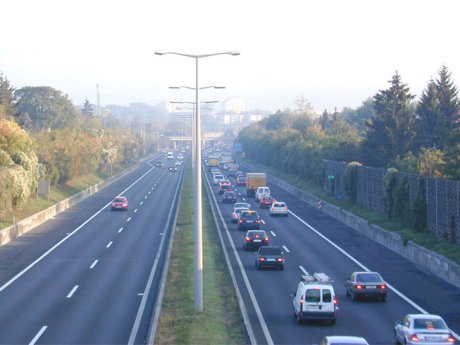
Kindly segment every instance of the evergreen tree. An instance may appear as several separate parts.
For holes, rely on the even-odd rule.
[[[93,114],[93,106],[89,101],[88,99],[85,99],[85,101],[83,105],[82,113],[87,116],[92,116]]]
[[[452,135],[458,131],[460,124],[460,102],[458,96],[458,91],[451,79],[451,75],[445,65],[440,68],[440,70],[438,79],[436,81],[439,108],[443,121],[442,126],[441,126],[435,130],[440,131],[439,135],[440,139],[438,148],[442,150],[445,149],[447,142]]]
[[[364,143],[365,157],[368,165],[379,166],[384,166],[393,160],[398,156],[404,155],[409,149],[413,142],[414,134],[414,111],[411,106],[411,102],[414,96],[409,93],[409,89],[406,84],[402,83],[400,74],[397,72],[389,82],[391,85],[389,89],[379,91],[373,98],[375,114],[367,123],[367,131]]]
[[[438,89],[436,83],[431,79],[426,88],[422,93],[420,100],[417,105],[416,116],[416,151],[418,151],[422,148],[439,148],[442,140],[443,124],[442,114],[440,113],[438,95]]]
[[[1,109],[0,114],[0,118],[2,117],[6,118],[14,116],[15,110],[14,99],[13,92],[14,94],[14,89],[11,85],[8,79],[0,73],[0,107]]]

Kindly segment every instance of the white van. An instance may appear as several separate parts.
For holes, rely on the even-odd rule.
[[[315,273],[312,275],[301,275],[302,278],[298,285],[296,292],[292,294],[293,300],[294,315],[296,318],[299,324],[304,320],[326,320],[333,324],[335,324],[338,309],[336,305],[336,301],[334,289],[332,285],[332,281],[325,273]]]
[[[255,199],[256,201],[260,201],[261,198],[266,196],[270,196],[270,191],[269,187],[264,186],[262,187],[258,187],[255,194]]]

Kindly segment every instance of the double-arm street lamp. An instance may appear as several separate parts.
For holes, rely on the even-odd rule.
[[[199,59],[219,55],[239,55],[239,52],[233,51],[197,55],[174,52],[166,52],[156,51],[155,55],[163,55],[167,54],[183,56],[195,59],[196,70],[195,103],[194,133],[192,133],[192,138],[195,137],[194,144],[195,151],[194,164],[194,212],[194,299],[195,311],[201,312],[203,309],[203,268],[202,245],[202,211],[201,158],[201,142],[200,138],[201,128],[200,114],[199,85],[198,63]]]

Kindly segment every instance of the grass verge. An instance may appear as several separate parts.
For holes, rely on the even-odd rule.
[[[240,160],[245,161],[249,164],[257,168],[281,179],[299,188],[328,202],[352,213],[362,218],[387,230],[398,233],[403,239],[405,243],[410,240],[417,244],[442,255],[459,264],[460,264],[460,246],[440,240],[435,235],[430,232],[416,233],[406,224],[390,220],[383,216],[373,211],[361,208],[344,200],[339,200],[330,195],[319,186],[304,180],[298,176],[293,175],[282,172],[270,166],[266,166],[248,159],[240,159]]]
[[[249,344],[231,279],[229,275],[206,193],[203,196],[203,300],[204,310],[198,314],[194,309],[194,284],[193,280],[194,270],[193,207],[193,196],[190,166],[187,166],[176,231],[175,231],[170,263],[161,313],[156,333],[155,344],[199,344],[203,345],[220,344]]]

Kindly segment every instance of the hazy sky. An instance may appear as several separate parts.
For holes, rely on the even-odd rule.
[[[92,103],[96,103],[96,83],[100,85],[101,104],[127,105],[132,102],[193,101],[193,91],[168,90],[168,86],[176,85],[195,86],[195,65],[193,59],[171,55],[155,56],[155,50],[200,54],[237,50],[241,56],[217,56],[199,60],[200,86],[225,85],[227,90],[202,90],[202,100],[245,99],[250,107],[271,110],[294,106],[295,99],[303,94],[318,111],[346,106],[356,107],[379,90],[388,88],[388,82],[397,69],[414,94],[418,96],[432,77],[436,78],[440,67],[444,64],[448,67],[456,84],[460,83],[460,0],[277,0],[234,0],[230,1],[208,0],[38,0],[2,0],[0,26],[2,35],[0,49],[0,70],[15,87],[48,85],[67,93],[75,104],[81,104],[87,97]]]

